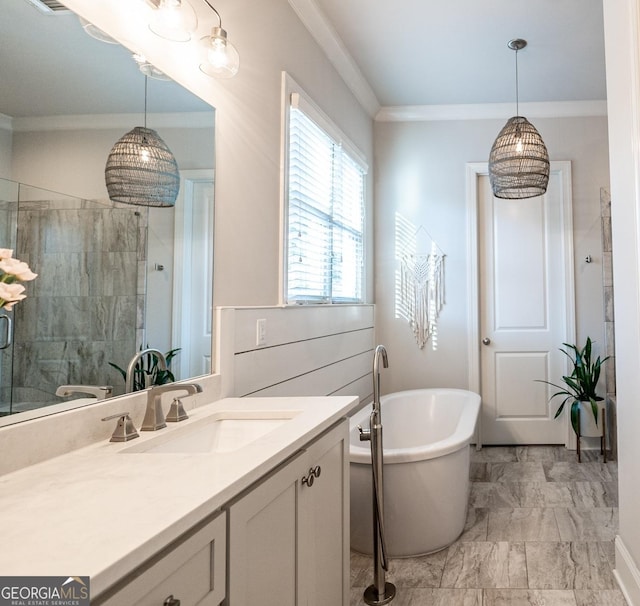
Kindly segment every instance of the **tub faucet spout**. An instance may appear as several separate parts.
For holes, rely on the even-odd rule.
[[[383,345],[379,345],[375,348],[373,364],[373,409],[376,414],[380,414],[380,361],[382,358],[383,367],[388,369],[388,358],[386,349]]]

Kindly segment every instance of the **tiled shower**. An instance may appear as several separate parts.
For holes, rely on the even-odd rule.
[[[144,272],[140,272],[141,263],[146,257],[146,211],[123,205],[116,207],[110,202],[84,200],[20,185],[15,199],[3,201],[3,216],[10,224],[2,226],[3,237],[12,241],[0,243],[2,247],[15,249],[14,256],[28,263],[39,277],[27,285],[27,298],[14,308],[13,347],[2,351],[2,394],[0,413],[14,412],[61,401],[54,393],[60,384],[122,384],[119,375],[107,364],[111,361],[124,368],[140,343],[140,329],[144,320]]]

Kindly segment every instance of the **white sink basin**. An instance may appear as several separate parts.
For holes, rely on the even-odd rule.
[[[300,411],[291,410],[283,411],[248,411],[218,412],[182,428],[178,428],[165,434],[166,429],[160,430],[160,435],[142,443],[136,444],[121,451],[123,453],[229,453],[240,449],[281,426],[296,416]]]

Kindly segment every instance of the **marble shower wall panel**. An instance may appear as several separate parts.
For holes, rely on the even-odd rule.
[[[616,381],[616,371],[614,331],[615,327],[614,308],[613,257],[612,231],[611,222],[611,197],[608,188],[601,188],[600,192],[601,214],[602,242],[603,250],[602,257],[605,322],[605,354],[610,358],[605,362],[604,369],[609,429],[607,438],[610,444],[611,456],[615,459],[617,454],[616,429],[617,418]]]
[[[13,249],[15,246],[15,240],[17,208],[17,199],[11,200],[6,200],[2,199],[0,202],[0,248],[6,248]],[[11,353],[11,348],[0,350],[0,413],[10,410],[11,394],[11,389],[6,387],[6,382],[10,383],[10,378],[12,374],[12,367],[13,361]],[[9,187],[7,192],[3,192],[6,197],[10,197],[14,193],[12,188]],[[15,193],[17,198],[17,189]]]
[[[612,258],[613,250],[611,224],[611,203],[610,192],[605,188],[601,188],[601,211],[603,256],[603,283],[605,306],[606,348],[606,355],[611,356],[611,360],[607,362],[606,371],[606,390],[608,394],[616,394],[614,357],[615,351],[613,336],[614,318],[613,304],[614,300],[614,292]]]
[[[31,286],[28,297],[16,309],[13,385],[15,402],[36,401],[42,403],[59,401],[54,392],[60,384],[111,384],[122,388],[122,379],[107,363],[113,362],[124,368],[137,348],[137,330],[144,327],[144,319],[139,312],[139,300],[144,294],[138,274],[140,257],[146,256],[140,249],[140,212],[132,208],[110,208],[80,200],[75,203],[50,201],[29,202],[24,209],[20,207],[18,222],[18,258],[25,259],[39,276]]]

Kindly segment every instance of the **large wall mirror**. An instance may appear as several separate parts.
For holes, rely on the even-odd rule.
[[[4,0],[0,32],[0,248],[9,248],[39,276],[27,284],[27,297],[10,311],[0,310],[0,425],[87,403],[87,394],[62,395],[60,386],[113,386],[115,396],[124,393],[124,381],[116,367],[125,369],[133,354],[146,347],[173,353],[170,369],[178,381],[211,372],[212,335],[214,128],[214,108],[146,65],[147,79],[129,50],[106,39],[58,2],[34,0]],[[181,189],[175,208],[149,208],[110,202],[104,182],[104,168],[110,148],[126,132],[146,119],[148,127],[157,131],[175,155],[181,174]]]

